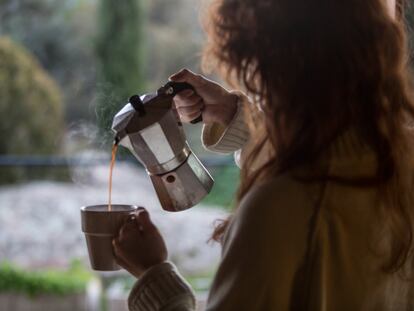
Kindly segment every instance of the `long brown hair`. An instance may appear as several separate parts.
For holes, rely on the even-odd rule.
[[[412,219],[413,187],[414,175],[410,165],[410,158],[414,156],[410,141],[409,122],[414,119],[414,113],[405,34],[403,23],[392,18],[386,8],[384,0],[319,0],[315,1],[295,0],[214,0],[209,12],[207,27],[209,38],[205,54],[209,63],[213,60],[216,67],[231,84],[244,88],[253,97],[255,104],[250,110],[258,112],[256,107],[260,105],[267,136],[256,142],[256,146],[245,160],[242,167],[238,201],[260,180],[266,180],[296,167],[313,163],[328,147],[333,140],[349,128],[354,129],[375,152],[378,160],[377,181],[385,194],[387,219],[390,227],[392,246],[390,258],[386,265],[387,270],[396,271],[404,265],[410,253],[413,237]],[[267,141],[278,154],[254,172],[248,169]],[[212,237],[216,240],[220,240],[228,224],[228,220],[217,227]],[[400,0],[396,15],[402,16],[403,6]]]

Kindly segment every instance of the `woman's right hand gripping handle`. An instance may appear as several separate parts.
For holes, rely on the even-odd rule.
[[[186,90],[181,92],[174,97],[174,100],[176,108],[182,121],[188,123],[202,115],[203,122],[207,124],[212,123],[218,123],[226,127],[227,127],[233,118],[237,110],[238,96],[228,91],[217,83],[206,78],[201,75],[192,72],[186,69],[184,69],[170,77],[170,81],[182,82],[186,82],[190,84],[194,87],[194,90]]]

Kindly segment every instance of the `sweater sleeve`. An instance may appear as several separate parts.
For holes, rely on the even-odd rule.
[[[161,310],[166,311],[194,311],[196,307],[195,297],[191,287],[179,273],[174,265],[169,262],[165,262],[149,269],[135,284],[128,298],[128,306],[130,311],[157,311]]]
[[[225,127],[217,123],[208,124],[204,125],[202,132],[202,141],[205,148],[213,152],[224,154],[230,154],[242,148],[249,139],[249,131],[244,119],[244,111],[243,107],[250,101],[247,96],[240,92],[232,92],[239,97],[238,107],[235,115],[229,125]]]

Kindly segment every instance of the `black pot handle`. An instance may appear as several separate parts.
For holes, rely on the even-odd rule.
[[[178,82],[170,81],[164,85],[163,88],[164,89],[166,94],[170,95],[173,97],[179,93],[185,90],[193,90],[194,92],[194,88],[191,84],[184,82]]]

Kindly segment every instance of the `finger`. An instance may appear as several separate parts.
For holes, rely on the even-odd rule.
[[[127,262],[122,258],[122,256],[116,254],[114,257],[115,257],[115,260],[119,266],[123,267],[124,269],[128,270],[129,266]]]
[[[124,259],[122,250],[119,245],[119,243],[117,239],[113,239],[112,244],[113,251],[114,257],[117,263],[123,268],[128,270],[130,266],[125,259]]]
[[[142,226],[143,231],[151,231],[157,228],[155,226],[152,222],[149,215],[148,211],[144,210],[140,210],[138,211],[137,220]]]
[[[203,106],[197,105],[193,105],[195,106],[185,107],[181,107],[177,108],[178,114],[179,112],[180,117],[191,117],[198,114],[199,115],[202,111]]]
[[[136,221],[136,217],[132,218],[134,219],[130,218],[128,219],[121,228],[119,234],[119,240],[123,240],[126,239],[127,236],[131,234],[135,234],[139,231],[138,228]]]
[[[119,253],[120,245],[119,238],[113,238],[112,241],[112,247],[114,254]]]
[[[178,96],[183,99],[186,98],[187,98],[193,95],[194,94],[195,94],[194,90],[185,90],[180,92],[175,96]]]
[[[182,122],[184,122],[188,123],[194,120],[199,117],[202,113],[202,110],[198,109],[193,112],[186,114],[180,113],[179,109],[178,111],[179,115]]]
[[[119,258],[125,261],[125,249],[126,245],[119,239],[116,238],[112,240],[112,247],[113,253],[115,258]],[[128,254],[128,251],[127,252]]]
[[[200,75],[196,74],[193,72],[187,69],[183,69],[169,77],[170,80],[178,82],[186,82],[190,84],[195,88],[203,86],[207,81],[205,78]]]
[[[121,247],[121,243],[119,239],[118,238],[114,238],[112,241],[112,247],[113,253],[115,257],[121,256],[121,251],[122,253]]]
[[[175,104],[174,107],[176,109],[193,107],[194,108],[203,109],[204,105],[204,101],[201,99],[197,100],[191,101],[185,101],[175,100],[174,103]]]
[[[143,231],[143,226],[139,218],[139,213],[141,212],[145,212],[149,213],[148,212],[144,207],[138,207],[138,208],[135,215],[136,216],[135,220],[138,227],[139,232],[142,233]]]
[[[202,101],[202,99],[199,95],[195,93],[190,96],[185,97],[180,94],[175,97],[174,99],[174,103],[175,103],[177,107],[190,106],[194,105]]]

